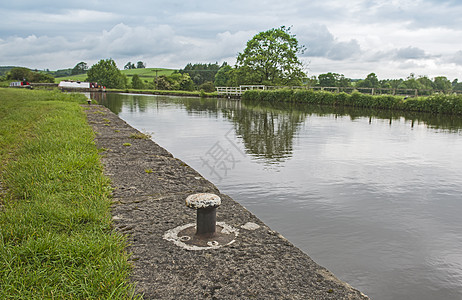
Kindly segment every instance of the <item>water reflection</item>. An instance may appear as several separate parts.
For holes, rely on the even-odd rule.
[[[102,101],[131,125],[141,130],[155,131],[154,140],[214,182],[222,192],[227,193],[254,213],[272,228],[280,232],[314,259],[343,279],[375,299],[462,299],[462,263],[461,259],[462,203],[460,196],[462,192],[462,157],[461,120],[450,116],[310,106],[297,104],[245,102],[231,100],[108,94]],[[216,182],[200,158],[218,143],[235,152],[236,167],[228,172],[224,180]]]
[[[295,110],[285,110],[279,109],[266,105],[260,105],[257,103],[246,103],[241,105],[240,109],[232,110],[222,110],[223,115],[233,122],[236,134],[242,138],[247,152],[253,155],[266,160],[269,163],[276,163],[292,156],[293,144],[293,140],[297,131],[305,119],[307,114],[303,112]]]
[[[245,151],[257,158],[262,159],[267,163],[272,164],[277,163],[291,157],[293,150],[293,140],[298,130],[310,116],[322,116],[349,117],[352,121],[363,118],[368,118],[370,125],[376,120],[387,120],[390,125],[395,121],[403,120],[412,128],[421,125],[425,125],[433,129],[445,130],[455,133],[461,133],[462,123],[462,118],[455,116],[451,116],[384,110],[362,109],[343,107],[314,106],[296,103],[270,102],[240,101],[224,99],[192,98],[160,96],[156,96],[154,102],[152,96],[129,94],[119,94],[93,93],[91,97],[118,114],[124,109],[130,112],[145,112],[149,109],[165,105],[173,105],[184,108],[189,114],[202,115],[217,118],[222,115],[233,123],[236,136],[241,137],[245,147]]]

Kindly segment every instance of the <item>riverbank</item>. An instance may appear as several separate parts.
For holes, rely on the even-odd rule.
[[[402,111],[425,112],[435,114],[462,115],[462,95],[448,94],[436,94],[424,97],[408,97],[388,95],[371,95],[354,92],[350,94],[343,92],[339,93],[335,93],[323,91],[317,91],[302,89],[295,90],[291,89],[280,89],[276,90],[246,90],[242,96],[243,100],[263,101],[274,102],[283,102],[302,103],[340,107],[344,106],[361,108],[382,109]]]
[[[126,245],[124,237],[111,229],[110,207],[111,203],[109,196],[110,184],[107,178],[103,175],[97,149],[93,141],[94,133],[88,125],[80,104],[87,103],[83,95],[62,93],[57,91],[43,91],[0,88],[0,299],[126,299],[131,297],[132,287],[128,281],[130,266],[127,255],[124,251]]]
[[[103,106],[86,105],[88,121],[96,132],[96,144],[104,150],[101,154],[106,174],[111,178],[113,187],[113,227],[128,236],[129,245],[127,249],[132,255],[133,268],[132,277],[137,293],[144,294],[145,299],[198,299],[202,298],[223,299],[368,299],[365,295],[338,279],[326,269],[318,265],[314,261],[279,234],[268,227],[233,199],[223,194],[211,183],[183,162],[175,158],[167,151],[120,119]],[[185,228],[195,223],[195,212],[183,204],[188,195],[201,192],[209,192],[221,196],[222,204],[217,211],[217,222],[232,235],[232,243],[224,245],[212,243],[208,248],[189,248],[181,235],[177,241],[171,236],[175,229]]]

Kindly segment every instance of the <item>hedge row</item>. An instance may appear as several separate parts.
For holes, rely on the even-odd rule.
[[[323,91],[304,90],[304,89],[295,90],[291,89],[281,89],[277,90],[248,90],[242,96],[242,100],[251,100],[277,102],[310,103],[309,104],[336,106],[343,106],[367,108],[397,110],[447,114],[462,115],[462,95],[456,95],[436,94],[427,97],[405,98],[403,96],[381,95],[374,96],[374,95],[363,94],[356,92],[349,94],[343,92],[339,93],[334,93]]]

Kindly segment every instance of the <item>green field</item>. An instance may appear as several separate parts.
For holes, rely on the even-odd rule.
[[[125,238],[111,229],[110,198],[110,181],[103,174],[93,132],[86,120],[81,104],[86,102],[85,96],[78,94],[66,94],[56,91],[13,89],[0,89],[0,299],[132,299],[131,292],[133,288],[128,282],[130,267],[125,249]]]
[[[147,80],[149,82],[153,82],[156,76],[156,70],[157,72],[157,76],[165,75],[167,76],[171,74],[175,71],[174,69],[156,68],[144,68],[140,69],[121,70],[122,74],[126,75],[128,78],[128,82],[131,83],[131,79],[133,75],[137,74],[143,81]],[[55,83],[58,83],[63,80],[68,80],[85,81],[88,75],[85,74],[78,75],[68,76],[63,77],[59,77],[55,78]]]

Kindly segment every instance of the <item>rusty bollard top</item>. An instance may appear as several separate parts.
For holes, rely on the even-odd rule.
[[[211,193],[196,193],[198,194],[193,194],[187,197],[186,200],[186,206],[194,209],[211,208],[216,208],[221,205],[221,200],[219,196]]]

